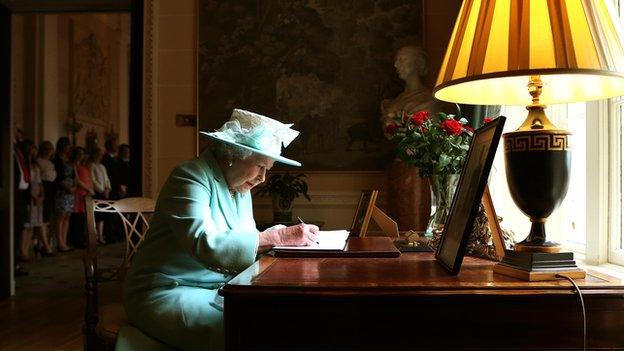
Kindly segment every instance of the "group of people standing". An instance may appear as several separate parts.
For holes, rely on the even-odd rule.
[[[83,147],[71,145],[69,138],[65,137],[58,138],[56,149],[50,141],[43,141],[38,146],[30,140],[23,138],[18,130],[14,143],[14,178],[15,190],[14,203],[16,256],[19,262],[29,261],[31,257],[31,250],[45,257],[54,255],[54,245],[59,253],[73,250],[69,243],[84,243],[85,223],[85,197],[89,195],[99,199],[118,199],[133,195],[130,173],[130,147],[125,144],[118,146],[114,139],[106,140],[105,151],[96,146],[87,151]],[[98,220],[97,225],[98,240],[100,244],[106,244],[103,220]],[[25,274],[23,267],[18,263],[16,267],[16,274]],[[48,234],[48,227],[51,222],[54,233],[53,240]],[[75,237],[68,241],[71,226]],[[35,237],[36,244],[32,245]]]

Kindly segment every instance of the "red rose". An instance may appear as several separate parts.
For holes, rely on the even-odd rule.
[[[425,110],[421,110],[412,114],[409,119],[416,125],[422,125],[426,119],[427,120],[429,117],[429,112]]]
[[[464,126],[464,129],[468,132],[473,133],[474,131],[474,129],[470,126]]]
[[[456,120],[451,118],[451,119],[444,120],[440,125],[442,129],[443,129],[450,135],[461,135],[462,131],[462,126],[460,122]]]
[[[489,117],[485,117],[483,121],[485,125],[486,124],[487,124],[493,121],[493,118]]]
[[[398,125],[392,124],[388,124],[385,130],[387,134],[392,135],[393,135],[395,130],[396,130],[397,126]]]

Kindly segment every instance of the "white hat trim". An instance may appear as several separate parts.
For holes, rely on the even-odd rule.
[[[231,120],[227,121],[219,130],[209,133],[203,132],[201,133],[213,138],[234,144],[248,147],[270,157],[292,161],[281,157],[282,144],[285,148],[299,135],[298,131],[291,129],[294,124],[285,124],[265,116],[239,109],[235,109],[232,114]],[[298,162],[294,161],[295,165],[300,165]]]

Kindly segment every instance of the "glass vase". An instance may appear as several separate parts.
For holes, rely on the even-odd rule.
[[[452,204],[453,196],[457,186],[459,178],[459,174],[433,174],[428,177],[431,191],[431,213],[426,232],[426,236],[432,236],[442,232]]]

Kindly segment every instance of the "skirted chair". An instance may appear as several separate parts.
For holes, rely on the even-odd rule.
[[[127,198],[115,201],[107,200],[96,200],[86,196],[87,247],[83,259],[85,275],[85,295],[86,299],[84,337],[84,350],[114,350],[119,334],[123,335],[123,345],[117,345],[118,349],[125,350],[170,350],[167,346],[147,336],[137,329],[128,325],[124,309],[121,300],[101,306],[99,305],[98,294],[99,284],[105,282],[122,282],[133,256],[144,239],[149,225],[149,217],[155,208],[155,201],[149,198],[141,197]],[[125,235],[125,253],[121,264],[115,267],[103,269],[98,268],[97,234],[95,217],[96,213],[107,213],[112,221],[116,213],[123,224]]]

